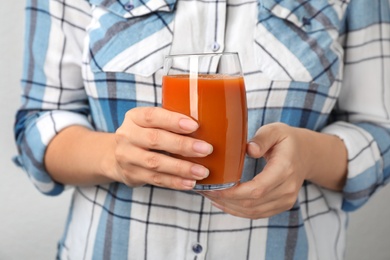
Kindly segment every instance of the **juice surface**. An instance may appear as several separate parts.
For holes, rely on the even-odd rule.
[[[197,182],[197,184],[222,184],[235,182],[239,181],[242,172],[247,138],[247,109],[244,82],[243,77],[237,77],[221,75],[199,75],[197,85],[197,95],[198,105],[197,118],[194,118],[200,125],[197,131],[191,134],[192,137],[203,140],[213,145],[214,149],[212,154],[203,158],[184,158],[176,155],[175,157],[182,158],[205,166],[210,170],[210,174],[208,178]],[[163,77],[163,91],[162,95],[163,107],[169,110],[191,116],[190,105],[190,80],[188,75],[171,75]]]

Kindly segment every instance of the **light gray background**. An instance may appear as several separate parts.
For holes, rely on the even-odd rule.
[[[26,175],[12,163],[11,158],[16,152],[13,140],[13,133],[12,128],[14,120],[14,115],[19,103],[21,70],[24,28],[24,1],[7,1],[7,7],[3,4],[0,12],[0,153],[0,260],[22,260],[26,259],[37,260],[55,259],[57,241],[62,232],[70,198],[70,191],[58,197],[47,197],[40,194],[29,181]],[[390,260],[390,187],[386,187],[375,195],[367,205],[357,212],[351,215],[347,246],[347,260]]]

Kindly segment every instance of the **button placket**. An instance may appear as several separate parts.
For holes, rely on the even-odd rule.
[[[200,254],[203,250],[203,248],[201,244],[197,243],[195,243],[194,245],[193,243],[192,250],[195,254]]]
[[[228,3],[222,1],[220,2],[217,1],[215,8],[216,8],[216,11],[214,19],[215,19],[215,27],[214,36],[213,40],[210,45],[210,48],[212,52],[222,52],[224,48],[225,33],[226,27],[226,14],[227,8],[226,4]]]
[[[212,46],[212,50],[215,52],[217,52],[220,48],[220,44],[218,42],[214,42]]]
[[[206,255],[209,236],[209,232],[202,232],[197,236],[197,241],[193,241],[193,243],[191,249],[193,253],[197,256],[197,259],[204,259]],[[202,198],[203,202],[203,207],[202,211],[206,214],[201,214],[203,215],[198,217],[202,219],[197,220],[200,221],[200,230],[203,231],[208,231],[210,228],[210,213],[212,210],[212,206],[209,200],[205,198]]]
[[[126,11],[130,11],[134,9],[134,6],[133,1],[131,1],[127,2],[124,6],[124,7]]]

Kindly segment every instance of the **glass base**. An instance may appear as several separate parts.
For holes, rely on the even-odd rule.
[[[193,189],[193,190],[198,191],[217,190],[221,190],[230,188],[236,185],[239,182],[231,182],[233,183],[219,184],[196,184]]]

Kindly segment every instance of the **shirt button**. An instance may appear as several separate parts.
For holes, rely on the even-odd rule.
[[[203,249],[201,245],[198,243],[197,243],[193,245],[192,248],[193,252],[197,254],[201,253]]]
[[[125,4],[124,7],[127,11],[132,11],[130,10],[134,9],[134,6],[132,2],[129,2]]]
[[[214,42],[212,46],[212,50],[215,52],[219,50],[220,48],[220,44],[218,42]]]

